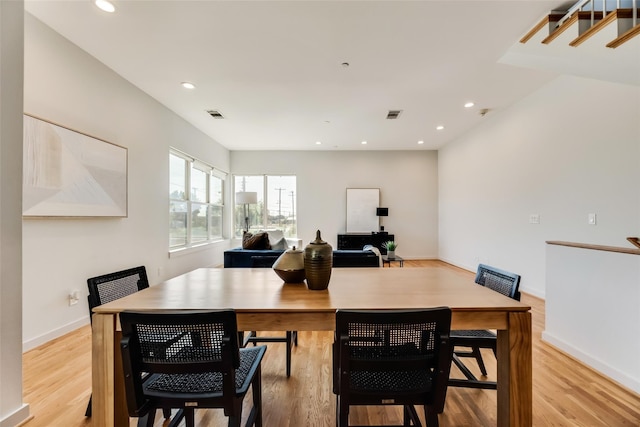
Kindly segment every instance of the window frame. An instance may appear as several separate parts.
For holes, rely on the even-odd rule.
[[[235,201],[235,193],[242,191],[246,191],[238,184],[238,180],[244,177],[250,178],[254,178],[258,177],[262,179],[259,195],[259,203],[261,198],[262,207],[258,224],[255,228],[264,229],[269,229],[269,198],[268,194],[269,186],[269,178],[278,177],[291,177],[295,178],[295,202],[292,209],[292,215],[295,221],[293,228],[296,233],[289,233],[285,226],[285,237],[290,238],[297,238],[298,223],[297,212],[297,175],[293,174],[238,174],[232,176],[233,194],[232,202],[233,210],[233,228],[232,235],[236,238],[242,238],[242,230],[244,230],[244,222],[238,220],[238,211],[242,206],[237,205]],[[250,225],[250,232],[252,228]]]
[[[176,149],[171,148],[169,152],[169,178],[169,252],[176,251],[206,245],[224,240],[225,210],[225,189],[226,173],[204,162]],[[173,204],[185,203],[185,232],[184,243],[172,244],[174,229],[172,225],[175,220],[171,217]],[[184,187],[182,190],[183,198],[173,198],[173,185],[171,181],[171,168],[172,156],[184,161]],[[205,197],[203,202],[192,193],[196,190],[191,187],[194,171],[203,172],[205,177],[204,188]],[[194,223],[194,214],[196,206],[205,210],[204,219],[204,238],[195,235],[197,228]],[[220,196],[217,200],[212,200],[213,196],[212,192],[213,180],[219,180]],[[218,218],[219,226],[214,228],[214,218]],[[219,212],[218,217],[213,214]]]

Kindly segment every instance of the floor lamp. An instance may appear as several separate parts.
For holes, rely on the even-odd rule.
[[[236,205],[243,205],[244,210],[245,224],[245,232],[248,232],[249,228],[249,219],[248,204],[257,204],[257,192],[236,192]]]

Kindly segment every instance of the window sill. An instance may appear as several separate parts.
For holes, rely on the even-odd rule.
[[[168,255],[169,258],[174,258],[194,253],[212,249],[217,246],[224,244],[228,244],[229,240],[222,239],[218,240],[195,245],[188,247],[182,247],[174,249],[169,250]]]

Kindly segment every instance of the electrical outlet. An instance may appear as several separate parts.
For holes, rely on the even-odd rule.
[[[538,214],[530,214],[529,221],[530,224],[540,224],[540,215]]]
[[[77,304],[79,300],[79,292],[78,290],[74,290],[70,292],[68,296],[69,306],[72,306]]]
[[[588,216],[588,224],[591,225],[596,225],[596,214],[594,213],[589,213]]]

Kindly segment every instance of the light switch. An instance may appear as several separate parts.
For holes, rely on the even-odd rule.
[[[540,222],[540,215],[538,214],[530,214],[529,223],[532,224],[539,224]]]
[[[591,225],[596,225],[596,214],[594,213],[589,213],[588,216],[588,224]]]

